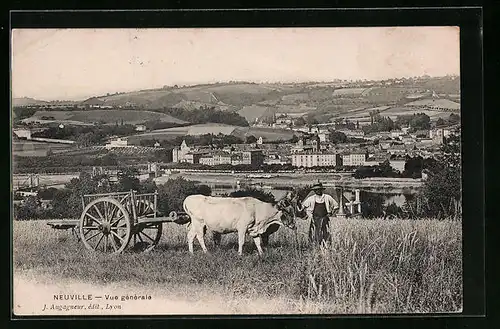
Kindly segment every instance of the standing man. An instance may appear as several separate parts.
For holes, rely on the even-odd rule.
[[[323,193],[325,189],[321,183],[318,183],[312,186],[311,190],[315,193],[304,200],[302,205],[305,209],[308,216],[311,220],[309,232],[309,237],[310,241],[316,244],[320,244],[324,241],[330,241],[330,234],[328,230],[329,218],[335,210],[339,208],[337,201],[334,200],[332,196]]]

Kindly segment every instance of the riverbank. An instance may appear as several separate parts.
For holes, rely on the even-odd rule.
[[[371,190],[385,191],[392,193],[416,193],[423,186],[423,181],[419,179],[381,178],[374,178],[358,179],[344,176],[339,179],[339,175],[335,173],[302,173],[300,174],[290,173],[275,175],[270,178],[250,178],[245,174],[222,174],[218,173],[214,174],[207,173],[183,172],[155,178],[156,184],[164,184],[171,178],[183,177],[187,180],[196,181],[211,186],[222,185],[227,185],[236,187],[239,185],[256,185],[278,189],[282,188],[299,187],[309,185],[319,181],[326,187]]]
[[[224,185],[237,187],[239,185],[255,185],[272,188],[282,189],[305,186],[320,181],[327,187],[351,189],[358,189],[391,193],[406,193],[410,194],[418,192],[422,186],[424,181],[420,179],[388,178],[373,178],[357,179],[336,173],[290,173],[274,174],[269,178],[258,178],[250,177],[245,173],[192,172],[180,172],[155,178],[156,184],[164,184],[170,179],[182,177],[187,180],[196,181],[211,186]],[[68,183],[71,179],[79,177],[78,173],[70,174],[39,174],[38,178],[40,186],[48,186],[59,185]],[[29,175],[13,175],[13,186],[16,187],[23,184],[29,179]],[[142,180],[147,179],[150,175],[145,174],[138,176]]]

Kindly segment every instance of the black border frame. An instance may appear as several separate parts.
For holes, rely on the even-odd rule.
[[[335,322],[346,323],[354,317],[359,324],[372,325],[379,320],[391,319],[400,324],[409,319],[419,324],[425,319],[428,325],[439,318],[450,324],[458,321],[465,325],[466,321],[485,316],[485,252],[484,185],[483,88],[482,9],[477,7],[434,8],[383,8],[373,9],[363,8],[329,9],[255,9],[233,10],[216,9],[206,10],[146,10],[134,11],[124,10],[102,11],[12,11],[9,15],[9,28],[157,28],[180,27],[324,27],[349,26],[460,26],[461,62],[462,120],[466,125],[462,124],[463,198],[463,215],[464,309],[463,314],[390,315],[322,316],[198,316],[194,317],[186,316],[111,317],[132,324],[131,320],[148,320],[151,325],[160,324],[159,319],[167,319],[170,326],[182,319],[203,319],[212,322],[214,318],[239,320],[244,319],[253,319],[253,327],[266,319],[274,319],[273,323],[279,325],[306,324],[302,320],[319,319],[325,320],[335,318]],[[102,317],[75,317],[59,317],[55,320],[47,317],[19,317],[13,316],[9,297],[9,313],[15,324],[28,326],[36,319],[38,325],[48,326],[65,319],[77,320],[71,326],[84,325],[87,320],[104,320],[110,318]],[[7,251],[11,260],[11,239]],[[10,79],[8,93],[10,100]],[[9,277],[12,271],[9,267]]]

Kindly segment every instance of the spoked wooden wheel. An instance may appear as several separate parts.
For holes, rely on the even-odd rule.
[[[127,246],[131,236],[132,226],[128,212],[122,204],[114,198],[106,197],[99,198],[89,203],[85,208],[80,219],[80,236],[87,249],[107,253],[121,253]]]
[[[132,230],[132,236],[130,240],[131,245],[134,250],[143,251],[147,252],[153,249],[158,243],[162,235],[162,223],[141,223],[134,226]]]

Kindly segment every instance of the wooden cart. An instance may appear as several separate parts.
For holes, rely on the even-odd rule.
[[[179,224],[187,224],[190,220],[186,213],[172,211],[168,216],[163,216],[158,212],[157,202],[158,192],[141,194],[131,190],[127,192],[82,195],[81,199],[83,210],[79,219],[69,220],[54,220],[47,222],[53,229],[70,229],[83,243],[87,249],[98,252],[111,253],[120,253],[130,246],[135,249],[146,251],[152,250],[158,243],[162,235],[163,222],[173,222]]]

